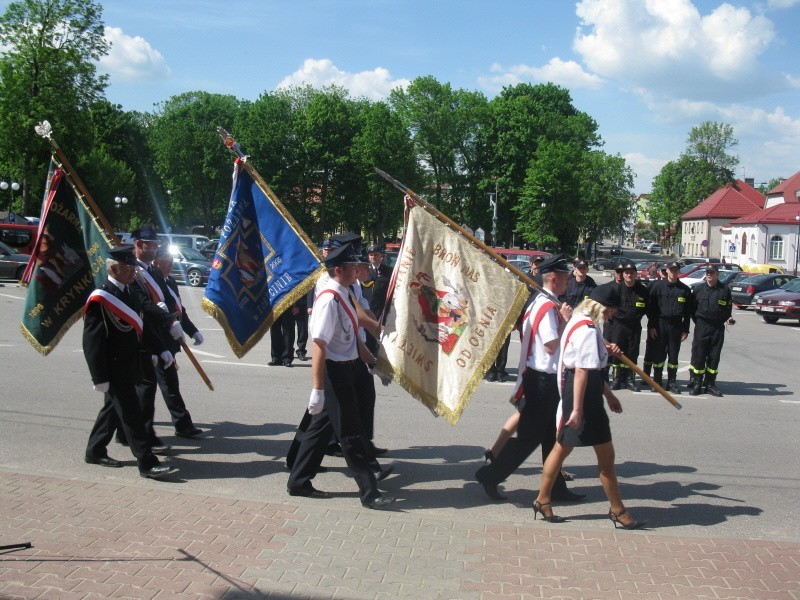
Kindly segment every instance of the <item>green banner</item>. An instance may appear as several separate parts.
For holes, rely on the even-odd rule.
[[[24,279],[29,283],[20,329],[23,335],[43,356],[49,354],[74,322],[82,316],[83,307],[90,293],[105,282],[106,276],[105,260],[111,244],[105,232],[82,199],[76,194],[62,170],[58,168],[54,173],[42,216],[36,244]]]

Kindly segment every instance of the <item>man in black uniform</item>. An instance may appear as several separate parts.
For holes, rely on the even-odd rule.
[[[180,342],[168,336],[166,340],[169,349],[176,358],[174,363],[167,368],[160,362],[155,368],[158,385],[170,414],[177,436],[192,439],[196,439],[202,436],[204,432],[194,424],[181,393],[178,373],[177,354],[181,349]],[[177,282],[171,275],[172,266],[174,259],[167,246],[162,246],[158,250],[153,264],[162,274],[166,288],[165,301],[169,311],[179,314],[181,329],[194,340],[195,346],[203,343],[204,337],[188,316],[186,309],[181,300]]]
[[[376,318],[380,319],[385,306],[387,293],[392,273],[392,269],[384,263],[385,257],[384,247],[378,244],[373,244],[367,248],[367,255],[369,262],[369,271],[367,280],[362,283],[363,292],[369,303],[369,310]],[[378,347],[378,342],[368,331],[366,345],[372,354],[376,355]]]
[[[578,258],[573,262],[573,271],[568,280],[564,300],[568,305],[574,308],[584,300],[588,298],[591,292],[597,285],[591,276],[588,275],[588,264],[585,260]]]
[[[359,325],[349,288],[356,280],[361,259],[348,243],[329,252],[324,261],[330,277],[319,287],[310,324],[310,336],[312,340],[312,390],[308,407],[311,420],[300,444],[287,485],[289,495],[328,499],[331,495],[313,488],[312,480],[318,471],[333,432],[340,443],[345,460],[358,486],[362,506],[381,510],[395,500],[390,496],[382,496],[377,487],[376,477],[370,465],[372,456],[359,418],[358,391],[356,385],[358,364],[361,360],[371,364],[374,360],[359,336]]]
[[[641,334],[642,328],[641,321],[647,309],[648,299],[648,290],[637,278],[637,270],[633,262],[627,262],[622,265],[623,275],[619,290],[621,301],[621,305],[611,320],[610,331],[610,341],[617,344],[625,356],[635,364],[638,360]],[[614,382],[610,389],[617,390],[626,387],[633,391],[640,391],[633,372],[629,367],[617,359],[613,358],[616,363],[616,373]]]
[[[695,322],[695,327],[690,368],[692,383],[691,395],[697,396],[704,391],[716,397],[724,396],[716,387],[716,379],[724,340],[725,324],[733,325],[731,293],[727,286],[719,283],[719,275],[717,266],[710,265],[706,268],[705,285],[700,285],[695,292],[693,305],[692,318]]]
[[[144,303],[130,287],[134,279],[136,263],[132,245],[123,245],[109,251],[109,257],[106,262],[108,277],[104,285],[92,293],[86,303],[84,318],[83,349],[95,390],[104,393],[104,402],[91,432],[85,453],[85,462],[108,467],[120,467],[121,463],[107,456],[107,447],[116,429],[121,427],[126,436],[142,477],[158,479],[176,471],[174,467],[160,465],[157,457],[153,454],[135,386],[141,381],[142,339],[146,340],[151,348],[161,347],[162,339],[158,332],[159,325],[151,321],[144,311]],[[149,354],[145,360],[152,366]]]
[[[666,360],[668,381],[666,389],[671,392],[681,394],[676,382],[680,344],[688,337],[693,298],[690,288],[678,278],[680,266],[677,262],[672,262],[667,265],[667,278],[654,281],[651,286],[647,313],[648,319],[647,329],[648,337],[648,345],[651,349],[651,356],[646,356],[643,368],[644,372],[649,375],[652,366],[653,378],[659,385],[663,385],[663,368]]]

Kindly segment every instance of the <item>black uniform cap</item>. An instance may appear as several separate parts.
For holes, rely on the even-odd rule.
[[[548,259],[539,264],[539,273],[544,274],[552,272],[563,272],[568,273],[570,270],[564,254],[559,255]]]
[[[619,291],[619,284],[611,282],[597,286],[590,294],[588,298],[610,308],[619,309],[621,302],[621,297]]]
[[[371,244],[367,249],[367,253],[376,252],[378,252],[384,254],[385,252],[384,248],[382,245],[378,244]]]
[[[346,232],[344,233],[335,235],[330,238],[332,242],[342,245],[350,245],[355,253],[360,254],[362,249],[362,236],[352,232]]]
[[[138,264],[134,253],[134,246],[130,244],[124,244],[114,247],[108,251],[109,258],[113,259],[122,264],[132,265],[134,266]]]
[[[157,241],[159,240],[154,224],[149,224],[141,227],[131,232],[131,238],[135,240],[152,241]]]
[[[681,264],[675,261],[673,261],[669,263],[664,266],[668,269],[680,269]]]
[[[719,268],[715,265],[708,265],[705,269],[706,273],[714,272],[717,273],[719,272]]]
[[[327,268],[332,268],[346,263],[361,264],[365,264],[358,253],[353,248],[351,244],[346,244],[333,249],[329,252],[328,256],[322,260]]]
[[[624,270],[632,270],[636,271],[637,270],[635,264],[632,262],[626,262],[620,265],[620,267]]]

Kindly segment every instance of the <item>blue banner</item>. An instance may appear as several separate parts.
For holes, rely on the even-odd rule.
[[[234,166],[233,189],[217,252],[212,262],[211,271],[202,304],[204,310],[215,318],[223,329],[234,353],[241,358],[257,343],[277,318],[312,288],[323,268],[308,238],[265,184],[259,185],[242,162],[237,158]]]

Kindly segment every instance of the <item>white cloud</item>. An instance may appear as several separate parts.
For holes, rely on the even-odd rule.
[[[110,53],[99,60],[101,69],[110,75],[113,81],[122,81],[129,82],[161,80],[170,77],[170,69],[161,53],[156,50],[143,38],[139,36],[130,36],[124,33],[122,29],[115,27],[105,27],[105,38],[111,44]]]
[[[665,164],[677,157],[668,157],[668,158],[648,156],[642,153],[636,152],[632,152],[622,155],[627,164],[634,171],[636,180],[634,187],[637,190],[645,190],[640,193],[648,193],[650,189],[654,177],[658,174]]]
[[[800,0],[768,0],[767,4],[769,9],[785,9],[800,5]]]
[[[762,15],[754,15],[746,8],[738,8],[726,3],[703,16],[690,0],[580,0],[575,10],[581,22],[572,45],[588,69],[599,76],[616,79],[654,92],[689,98],[709,98],[731,101],[786,88],[788,80],[760,67],[758,59],[775,37],[772,22]]]
[[[479,78],[479,84],[484,87],[493,91],[498,91],[505,86],[509,86],[528,81],[543,82],[551,82],[570,89],[583,88],[596,89],[602,86],[603,80],[596,75],[587,72],[577,63],[573,61],[565,61],[555,56],[548,63],[541,67],[534,67],[522,64],[512,66],[506,69],[495,63],[490,69],[500,75]]]
[[[365,97],[372,100],[378,100],[385,99],[391,90],[399,87],[406,88],[410,83],[409,79],[392,79],[389,71],[379,66],[371,71],[364,71],[356,73],[349,73],[341,70],[328,59],[306,59],[301,68],[285,78],[278,84],[277,89],[287,88],[296,85],[309,85],[318,88],[328,85],[336,85],[346,88],[354,97]]]

